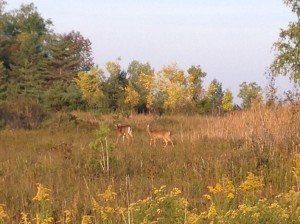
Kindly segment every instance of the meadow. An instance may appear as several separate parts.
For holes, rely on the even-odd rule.
[[[40,128],[29,130],[7,128],[0,131],[0,223],[224,223],[279,223],[300,223],[300,155],[300,105],[264,107],[229,113],[223,116],[145,115],[124,116],[120,115],[102,115],[84,112],[61,113],[51,115]],[[154,129],[165,129],[171,131],[174,145],[165,147],[163,141],[158,141],[156,147],[149,145],[150,138],[146,130],[147,123]],[[132,124],[134,140],[116,143],[117,133],[115,123]]]

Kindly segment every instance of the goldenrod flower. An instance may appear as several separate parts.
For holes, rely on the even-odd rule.
[[[208,187],[209,191],[214,194],[216,194],[220,192],[222,192],[222,188],[221,184],[217,183],[215,187],[209,186]]]
[[[71,224],[72,220],[72,214],[70,210],[66,210],[63,212],[64,216],[64,223],[69,224]]]
[[[0,221],[4,221],[4,219],[8,218],[8,216],[4,209],[5,205],[4,204],[0,204]]]
[[[235,197],[235,195],[234,194],[230,192],[230,193],[227,194],[227,198],[232,199],[236,198]]]
[[[114,200],[116,196],[116,194],[112,189],[112,185],[109,185],[107,189],[103,194],[98,194],[106,201]]]
[[[26,213],[22,212],[21,213],[21,220],[20,224],[30,224],[32,223],[28,220],[27,215]]]
[[[156,187],[153,193],[156,195],[161,193],[165,191],[166,185],[163,185],[159,188],[161,189],[156,189]]]
[[[110,207],[105,207],[104,210],[106,213],[113,213],[114,212],[114,208]]]
[[[263,188],[264,184],[262,182],[261,178],[255,176],[253,173],[249,172],[247,178],[246,176],[246,180],[242,183],[241,184],[239,188],[243,191],[245,192],[253,190],[259,190],[259,189]]]
[[[217,213],[216,210],[214,203],[211,203],[211,204],[208,211],[208,218],[212,218],[212,217],[216,216]]]
[[[50,194],[49,196],[50,189],[44,187],[42,184],[38,183],[37,184],[37,188],[38,190],[36,196],[31,200],[38,201],[43,201],[50,200]]]
[[[229,178],[222,178],[223,191],[226,193],[231,193],[229,192],[233,193],[235,192],[235,188],[232,182]]]
[[[171,196],[176,196],[181,194],[181,190],[180,190],[177,188],[173,188],[173,189],[170,193]]]
[[[211,200],[212,199],[210,195],[208,194],[204,194],[203,197],[209,200]]]
[[[82,218],[81,224],[91,224],[92,222],[92,216],[86,215],[85,214]]]

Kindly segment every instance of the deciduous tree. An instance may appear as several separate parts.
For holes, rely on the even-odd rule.
[[[291,7],[293,12],[295,12],[298,19],[298,21],[294,22],[290,22],[287,29],[282,29],[279,35],[279,39],[274,43],[275,54],[275,58],[273,62],[270,67],[271,74],[274,76],[282,75],[284,76],[288,76],[291,81],[299,87],[300,87],[300,22],[300,0],[284,0],[284,2],[287,6]]]
[[[104,72],[101,70],[96,66],[96,67],[91,68],[91,70],[87,72],[83,71],[79,72],[78,74],[78,78],[75,78],[74,80],[81,90],[83,99],[91,106],[95,106],[95,105],[99,104],[100,98],[103,94],[102,90],[101,89],[101,85],[103,81],[103,76]]]
[[[248,82],[242,82],[244,83],[240,84],[240,90],[238,96],[238,97],[242,99],[242,104],[241,104],[243,108],[249,108],[254,103],[258,104],[261,103],[262,99],[262,88],[259,86],[258,86],[256,82],[246,83]]]
[[[232,111],[234,106],[233,105],[233,96],[232,92],[228,89],[226,89],[223,96],[222,101],[222,107],[225,112]]]

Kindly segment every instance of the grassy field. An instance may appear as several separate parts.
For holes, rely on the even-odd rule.
[[[227,200],[218,198],[219,206],[211,198],[207,199],[203,195],[215,195],[212,185],[217,189],[219,182],[223,188],[219,192],[225,193],[224,180],[229,180],[236,190],[234,190],[235,200],[227,211],[238,209],[240,204],[244,204],[246,197],[236,191],[250,175],[249,171],[261,180],[261,189],[255,192],[256,197],[255,204],[262,198],[272,200],[277,196],[292,189],[298,191],[299,181],[295,176],[297,169],[295,159],[300,148],[300,106],[290,106],[274,108],[263,108],[231,113],[221,117],[189,116],[178,115],[166,116],[137,115],[126,117],[111,115],[94,115],[90,113],[74,112],[70,114],[56,114],[44,123],[42,128],[35,130],[24,130],[6,129],[0,131],[0,222],[7,223],[26,223],[26,217],[33,223],[140,223],[136,213],[116,212],[123,208],[129,209],[138,203],[141,212],[140,201],[149,197],[154,201],[156,193],[160,192],[162,198],[172,198],[171,202],[182,203],[186,201],[184,210],[185,218],[177,223],[201,223],[216,220],[217,216],[212,215],[212,204],[216,207],[216,213],[226,210],[222,203]],[[158,142],[156,147],[149,145],[150,138],[146,130],[147,123],[154,129],[166,129],[171,131],[174,145],[163,148],[164,142]],[[117,132],[114,126],[116,122],[133,125],[133,142],[116,142]],[[32,200],[37,194],[37,182],[39,187],[49,193],[49,200]],[[95,200],[98,196],[103,199],[100,215],[96,215]],[[173,223],[173,221],[159,221],[152,215],[157,222],[152,223]],[[105,198],[104,192],[113,194],[113,198]],[[176,201],[173,195],[180,197],[181,201]],[[158,216],[162,208],[157,208]],[[151,223],[149,218],[143,223]],[[202,219],[203,214],[206,210],[206,217]],[[173,193],[176,188],[180,193]],[[106,134],[107,126],[110,132]],[[111,207],[114,212],[108,211]],[[110,214],[109,218],[104,216]]]

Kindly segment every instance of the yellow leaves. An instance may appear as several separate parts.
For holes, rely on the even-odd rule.
[[[226,90],[224,93],[224,95],[222,99],[222,107],[224,111],[232,111],[233,109],[233,96],[231,91],[227,89]]]
[[[42,184],[38,183],[37,184],[37,193],[32,200],[35,201],[41,202],[50,200],[50,194],[49,196],[50,189],[44,187]]]
[[[100,84],[101,84],[103,78],[102,77],[103,73],[98,67],[94,67],[88,72],[79,72],[78,74],[78,78],[73,79],[75,82],[79,87],[83,95],[83,99],[89,102],[95,101],[96,100],[103,94],[100,88]]]
[[[141,73],[139,76],[139,82],[144,90],[145,90],[146,94],[146,106],[149,110],[150,109],[153,107],[155,99],[154,94],[154,83],[155,79],[154,78],[154,74],[147,74]]]
[[[17,37],[17,41],[23,43],[21,42],[25,42],[30,36],[30,33],[26,32],[22,32],[18,34]]]
[[[133,107],[136,106],[139,102],[139,98],[140,98],[138,93],[135,89],[131,82],[132,81],[129,81],[129,85],[126,87],[125,88],[125,103],[130,104],[132,108]]]
[[[154,87],[154,75],[152,74],[147,74],[141,73],[139,76],[139,81],[143,88],[149,91],[152,91]]]

